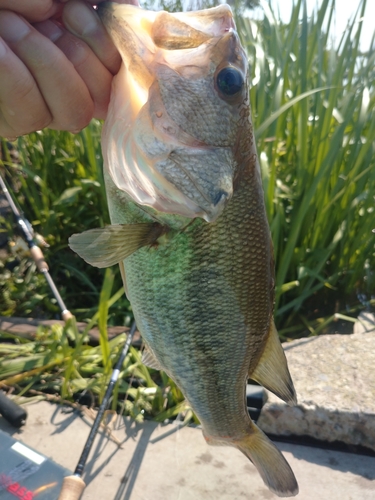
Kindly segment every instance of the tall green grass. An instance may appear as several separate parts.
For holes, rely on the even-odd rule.
[[[335,0],[324,0],[312,17],[308,19],[303,0],[296,0],[288,25],[280,22],[267,3],[263,2],[264,20],[253,21],[241,4],[235,11],[239,32],[249,56],[253,118],[264,185],[266,205],[274,242],[276,267],[276,319],[283,335],[289,336],[305,332],[320,333],[333,318],[345,318],[339,310],[358,304],[357,294],[370,303],[375,294],[374,199],[375,189],[374,140],[375,128],[375,98],[374,85],[375,39],[367,50],[360,49],[361,18],[366,5],[364,0],[341,39],[331,44]],[[101,399],[112,366],[125,337],[108,341],[107,325],[130,323],[131,309],[123,294],[118,270],[100,271],[87,265],[67,248],[67,239],[73,233],[109,222],[101,171],[100,124],[95,120],[78,135],[45,130],[18,139],[12,148],[3,140],[0,168],[6,172],[25,214],[52,247],[45,252],[53,275],[68,306],[81,319],[87,319],[90,325],[99,324],[100,346],[88,347],[86,337],[78,335],[73,325],[65,329],[57,327],[48,332],[41,330],[35,343],[0,333],[0,380],[17,385],[22,394],[30,390],[60,392],[63,398],[71,398],[78,392],[86,391]],[[141,363],[139,351],[132,349],[127,358],[113,400],[113,407],[121,405],[137,419],[147,412],[162,419],[175,415],[184,405],[180,391],[165,374],[147,370]],[[13,270],[3,262],[0,267],[0,314],[27,315],[38,313],[47,316],[56,315],[58,309],[51,299],[46,286],[25,258]],[[137,382],[125,398],[131,377]]]
[[[100,143],[101,125],[97,120],[93,120],[89,126],[77,135],[49,130],[39,131],[20,138],[10,148],[6,140],[2,141],[2,172],[7,174],[7,178],[22,210],[37,232],[43,236],[50,247],[43,250],[50,267],[50,271],[65,301],[80,321],[93,316],[99,301],[99,292],[105,271],[90,267],[68,248],[68,239],[72,234],[81,232],[88,228],[98,227],[110,223],[102,174],[102,159]],[[43,307],[38,308],[39,315],[43,317],[43,309],[47,316],[59,314],[59,310],[53,299],[49,299],[49,290],[42,278],[35,276],[35,266],[21,258],[20,265],[15,267],[11,273],[0,266],[0,314],[25,316],[34,313],[39,301]],[[128,324],[130,320],[128,300],[122,299],[110,313],[110,322],[120,324],[124,321]],[[121,288],[121,278],[116,268],[115,273],[116,287]],[[11,231],[8,217],[6,227]],[[28,268],[28,279],[24,270]],[[17,279],[11,279],[12,273]]]
[[[375,239],[372,230],[374,226],[375,162],[374,152],[375,120],[374,64],[375,56],[375,39],[366,51],[360,50],[361,21],[365,12],[366,0],[361,1],[355,15],[340,39],[333,42],[332,35],[335,0],[324,0],[318,10],[308,19],[304,1],[295,1],[289,24],[283,25],[264,1],[264,20],[259,23],[247,17],[236,17],[243,43],[249,54],[251,88],[250,92],[256,138],[261,162],[267,210],[274,244],[276,267],[276,313],[279,324],[286,324],[296,320],[295,314],[305,305],[316,304],[331,291],[332,303],[338,297],[345,303],[357,291],[367,294],[369,300],[375,291]]]

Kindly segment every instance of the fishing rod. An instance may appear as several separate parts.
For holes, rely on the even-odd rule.
[[[104,414],[106,410],[115,385],[118,379],[122,366],[131,344],[136,328],[135,320],[131,327],[119,358],[115,365],[105,394],[95,419],[75,470],[72,476],[68,476],[64,478],[63,485],[58,500],[78,500],[80,497],[86,485],[82,478],[82,477],[87,460]]]
[[[86,485],[82,479],[83,472],[90,452],[101,422],[104,414],[106,410],[115,385],[118,379],[123,363],[128,352],[136,330],[136,325],[134,320],[119,358],[114,368],[103,399],[73,475],[64,478],[63,485],[60,493],[59,500],[78,500],[80,497]],[[65,322],[73,316],[64,303],[49,273],[49,269],[44,257],[43,253],[34,240],[32,226],[21,214],[15,204],[0,174],[0,185],[14,214],[15,218],[23,233],[27,242],[32,257],[37,266],[38,270],[43,273],[61,310],[61,316]],[[7,420],[15,425],[19,426],[24,424],[27,416],[26,412],[7,397],[0,390],[0,414],[2,411],[2,406],[4,406],[3,417],[7,416]]]
[[[5,196],[14,215],[18,225],[21,229],[30,251],[31,256],[35,263],[38,269],[44,276],[61,311],[61,317],[66,322],[74,316],[72,314],[67,308],[49,272],[49,268],[45,259],[42,251],[35,241],[33,235],[33,229],[31,223],[25,218],[21,214],[13,200],[13,199],[0,173],[0,185]]]
[[[31,256],[36,264],[37,268],[44,276],[60,308],[62,319],[66,322],[73,317],[72,313],[68,310],[56,287],[54,282],[49,273],[49,269],[41,249],[36,243],[34,239],[32,226],[28,220],[22,216],[15,203],[0,173],[0,186],[16,219],[18,225],[21,229],[30,251]],[[7,397],[5,393],[0,390],[0,414],[12,425],[16,427],[20,427],[25,424],[27,417],[27,413],[23,408]]]

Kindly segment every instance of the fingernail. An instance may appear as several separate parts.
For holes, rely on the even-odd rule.
[[[72,32],[78,36],[87,36],[95,33],[100,25],[100,21],[93,8],[90,7],[86,4],[80,2],[70,1],[66,6],[64,12],[64,22],[66,27]]]
[[[18,42],[28,34],[31,30],[30,25],[20,17],[12,12],[8,11],[2,11],[0,14],[0,34],[6,42]]]
[[[46,22],[36,23],[35,22],[34,26],[39,32],[48,38],[53,42],[54,42],[60,38],[63,34],[64,33],[62,29],[52,21],[44,21]]]

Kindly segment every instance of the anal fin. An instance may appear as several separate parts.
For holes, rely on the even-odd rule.
[[[273,320],[272,320],[266,345],[263,353],[255,369],[248,374],[249,378],[260,384],[290,405],[297,404],[297,398],[293,383],[290,375],[285,354],[280,342],[276,328]]]

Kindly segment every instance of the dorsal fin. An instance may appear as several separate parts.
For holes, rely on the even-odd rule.
[[[297,404],[297,398],[292,380],[289,371],[284,351],[281,345],[273,319],[272,318],[268,339],[263,353],[254,371],[248,374],[249,378],[259,383],[290,405]]]
[[[141,224],[118,225],[110,225],[103,228],[98,228],[86,231],[82,233],[72,235],[69,239],[69,247],[87,262],[93,266],[102,268],[111,266],[120,262],[140,248],[155,243],[158,238],[168,230],[168,228],[158,223],[139,223]]]

